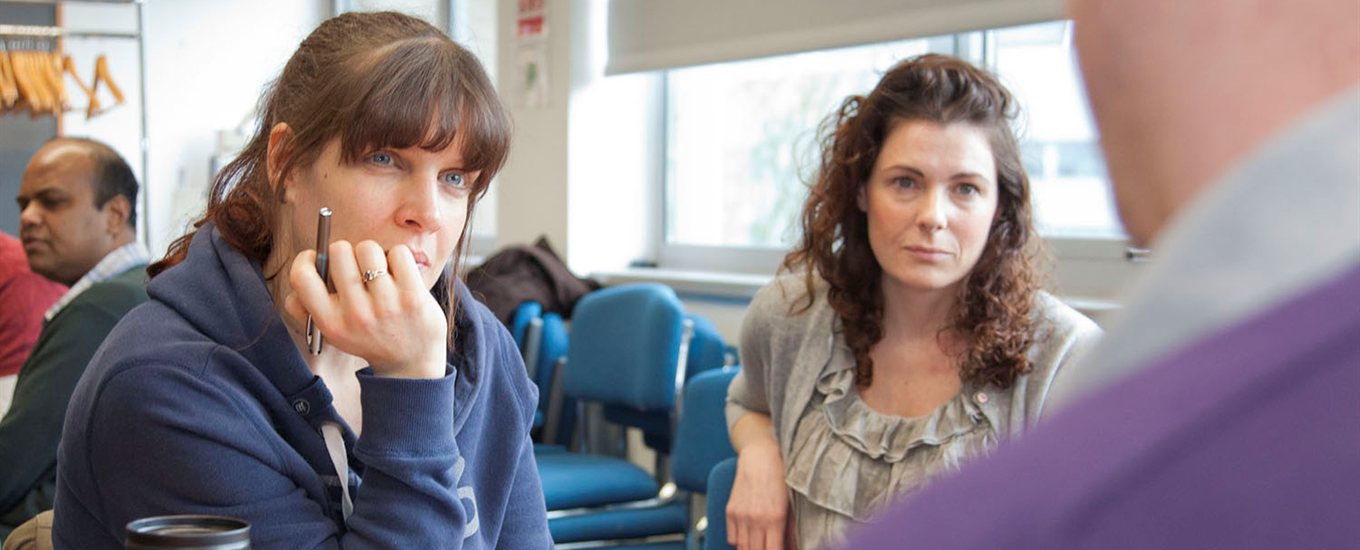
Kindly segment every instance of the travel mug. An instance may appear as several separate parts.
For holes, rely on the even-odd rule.
[[[223,516],[203,515],[170,515],[138,519],[128,523],[125,549],[133,550],[246,550],[250,548],[249,523],[241,519]]]

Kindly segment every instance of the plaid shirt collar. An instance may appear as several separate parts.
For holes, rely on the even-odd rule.
[[[148,264],[149,255],[145,248],[138,242],[134,241],[110,252],[97,264],[69,289],[45,314],[45,320],[50,321],[63,308],[91,286],[98,283],[103,282],[135,266]]]

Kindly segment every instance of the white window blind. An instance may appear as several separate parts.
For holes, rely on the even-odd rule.
[[[609,57],[606,74],[615,74],[672,68],[938,35],[1063,18],[1063,0],[609,0]]]

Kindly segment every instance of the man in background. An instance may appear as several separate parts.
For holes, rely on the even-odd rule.
[[[145,288],[147,253],[136,240],[135,208],[138,185],[128,164],[109,146],[87,139],[57,138],[41,146],[26,168],[16,200],[20,211],[20,236],[30,269],[48,279],[70,288],[45,314],[44,326],[18,376],[11,407],[0,422],[0,541],[15,527],[51,506],[55,488],[56,455],[66,408],[75,385],[100,344],[123,315],[146,298]]]
[[[1354,2],[1241,0],[1069,0],[1078,52],[1125,227],[1135,242],[1153,248],[1154,262],[1101,344],[1052,389],[1066,404],[1026,437],[889,510],[848,547],[984,548],[1353,548],[1360,539],[1360,324],[1360,9]]]
[[[0,309],[0,418],[8,410],[18,372],[38,337],[42,324],[44,312],[66,291],[65,287],[32,272],[29,267],[20,240],[6,233],[0,231],[0,304],[5,304]]]

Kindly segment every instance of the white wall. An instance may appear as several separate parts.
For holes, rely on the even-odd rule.
[[[583,274],[625,267],[631,260],[654,257],[662,222],[652,214],[661,200],[658,187],[650,183],[660,178],[662,158],[651,137],[660,134],[660,78],[657,73],[604,77],[606,0],[548,0],[549,92],[546,106],[527,106],[519,75],[517,43],[514,33],[517,11],[516,2],[500,3],[498,50],[498,87],[511,112],[515,130],[510,158],[498,181],[497,247],[532,242],[539,234],[546,235],[574,272]],[[745,308],[743,303],[684,295],[685,307],[711,318],[727,340],[735,341]]]
[[[522,70],[517,65],[516,37],[514,33],[517,11],[517,2],[499,2],[498,20],[501,31],[497,39],[497,62],[498,89],[511,112],[513,128],[513,139],[509,160],[497,179],[497,246],[532,242],[539,234],[546,235],[558,251],[565,254],[567,243],[567,175],[568,102],[570,88],[565,77],[570,73],[572,28],[566,22],[574,0],[548,0],[549,18],[547,39],[549,51],[547,62],[550,87],[546,105],[535,107],[527,106],[524,93],[515,80]]]
[[[142,191],[149,194],[148,229],[153,257],[161,252],[205,206],[210,166],[218,130],[234,128],[251,115],[264,85],[275,77],[302,38],[331,13],[329,0],[278,2],[267,0],[151,0],[146,3],[147,113],[149,136],[149,168]],[[82,114],[67,114],[66,133],[108,140],[135,165],[140,165],[136,133],[136,105],[131,104],[85,125]],[[82,48],[120,52],[120,58],[109,60],[117,81],[136,99],[137,62],[123,53],[128,41],[105,39],[86,43]],[[68,25],[101,25],[109,19],[108,11],[125,7],[73,4],[63,6]],[[92,54],[77,55],[75,42],[67,42],[78,64],[83,57],[92,64]]]
[[[545,105],[529,105],[521,82],[523,48],[514,33],[518,6],[512,2],[500,3],[500,36],[498,40],[498,87],[511,112],[515,134],[510,158],[499,180],[498,231],[496,242],[499,246],[527,243],[543,233],[577,272],[618,268],[646,254],[659,229],[647,205],[660,200],[654,187],[643,183],[656,177],[661,169],[660,153],[648,145],[658,130],[660,106],[653,93],[662,81],[655,73],[605,78],[602,71],[606,59],[604,17],[608,4],[602,0],[548,0],[547,72],[550,89]]]

